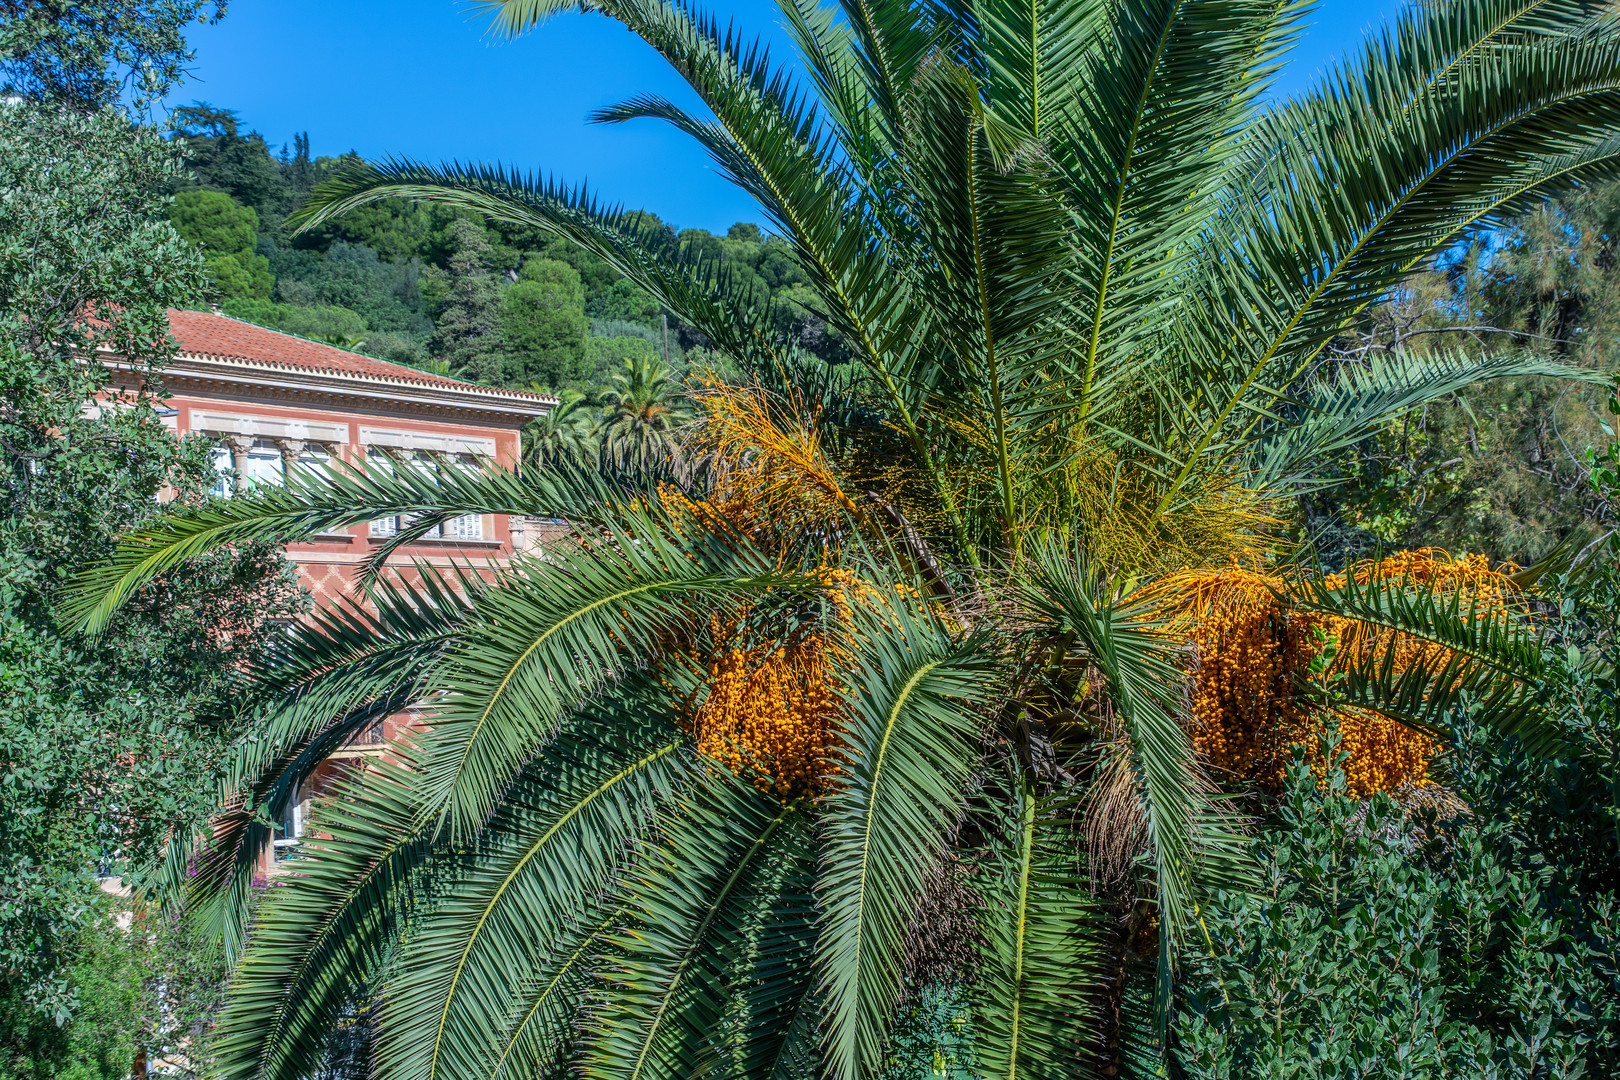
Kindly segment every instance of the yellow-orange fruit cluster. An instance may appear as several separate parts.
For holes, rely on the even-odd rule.
[[[1376,792],[1397,790],[1405,786],[1429,785],[1428,766],[1439,746],[1433,738],[1389,719],[1360,710],[1340,709],[1338,713],[1342,766],[1350,793],[1364,799]],[[1321,771],[1325,763],[1316,762],[1317,771]]]
[[[742,645],[739,630],[746,610],[729,620],[716,616],[710,622],[712,640],[733,643],[710,664],[704,696],[690,716],[699,750],[739,775],[752,777],[757,787],[785,798],[818,794],[827,779],[837,771],[843,728],[840,670],[847,668],[849,657],[835,635],[819,631],[802,632],[784,641],[753,647]],[[850,603],[872,596],[871,587],[844,570],[824,568],[818,573],[824,596],[830,605],[832,623],[847,626],[852,618]]]
[[[1289,745],[1296,740],[1304,719],[1294,688],[1315,654],[1301,619],[1290,619],[1274,603],[1223,604],[1200,619],[1191,636],[1197,650],[1198,663],[1192,703],[1194,745],[1216,771],[1274,786],[1281,778]]]
[[[1202,619],[1192,635],[1200,660],[1194,687],[1192,735],[1195,745],[1214,769],[1276,789],[1283,781],[1293,745],[1304,744],[1313,752],[1330,711],[1312,704],[1301,691],[1322,645],[1313,628],[1342,621],[1286,612],[1277,603],[1259,603],[1221,608]],[[1343,707],[1335,710],[1348,789],[1357,797],[1428,782],[1427,766],[1438,746],[1431,737],[1374,713]],[[1326,762],[1314,763],[1320,772]]]
[[[1286,574],[1270,574],[1233,565],[1226,570],[1189,572],[1173,577],[1161,589],[1166,609],[1190,619],[1188,635],[1198,655],[1190,735],[1213,768],[1275,788],[1281,781],[1294,744],[1313,748],[1330,714],[1327,706],[1313,700],[1308,683],[1313,678],[1326,681],[1355,662],[1392,655],[1395,673],[1446,658],[1442,645],[1348,619],[1294,610],[1288,599],[1297,583]],[[1492,617],[1507,618],[1520,594],[1509,575],[1516,567],[1493,568],[1482,555],[1452,557],[1437,549],[1420,549],[1360,563],[1321,582],[1329,590],[1343,588],[1350,574],[1362,585],[1399,588],[1417,584],[1434,585],[1440,593],[1461,593],[1467,604]],[[1439,746],[1430,736],[1371,712],[1341,705],[1334,708],[1348,788],[1357,796],[1428,783],[1428,765]],[[1331,662],[1315,663],[1329,641],[1338,645]]]
[[[710,666],[707,695],[694,712],[693,724],[699,750],[739,775],[752,776],[757,787],[785,798],[816,793],[836,767],[836,754],[841,732],[838,686],[828,662],[828,650],[822,635],[812,635],[796,643],[759,650],[732,648]]]

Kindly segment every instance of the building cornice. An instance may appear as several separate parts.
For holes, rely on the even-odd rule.
[[[558,399],[545,395],[464,384],[448,385],[368,374],[320,371],[237,358],[209,356],[182,352],[164,366],[159,376],[170,391],[200,390],[236,397],[267,397],[278,401],[315,405],[361,407],[372,411],[520,427],[558,405]],[[134,370],[116,357],[103,357],[114,370]]]

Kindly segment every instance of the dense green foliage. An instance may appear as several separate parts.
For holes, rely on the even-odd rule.
[[[1348,487],[1304,501],[1302,527],[1330,559],[1380,546],[1436,545],[1455,551],[1483,551],[1528,565],[1575,531],[1615,527],[1615,514],[1588,486],[1584,448],[1604,442],[1602,387],[1533,378],[1509,378],[1469,387],[1420,411],[1406,412],[1327,469],[1349,479]],[[1354,366],[1397,350],[1434,353],[1449,350],[1498,355],[1526,349],[1600,372],[1612,372],[1620,362],[1620,293],[1620,185],[1599,183],[1535,207],[1482,238],[1448,254],[1437,269],[1411,278],[1328,349],[1325,364]]]
[[[1550,678],[1542,689],[1565,732],[1564,750],[1552,758],[1536,758],[1460,715],[1440,771],[1446,793],[1408,792],[1402,805],[1381,794],[1368,804],[1345,796],[1342,772],[1330,772],[1323,784],[1301,761],[1291,772],[1289,790],[1279,805],[1267,808],[1259,859],[1267,878],[1255,895],[1222,895],[1212,909],[1210,950],[1197,953],[1185,984],[1178,1053],[1189,1077],[1481,1076],[1607,1077],[1620,1075],[1620,537],[1609,535],[1574,572],[1548,581]],[[1620,495],[1620,441],[1612,441],[1588,472],[1587,497],[1612,515]]]
[[[75,111],[96,110],[125,98],[137,113],[158,101],[184,77],[186,63],[192,58],[183,35],[188,23],[217,19],[225,13],[224,0],[89,0],[84,2],[8,0],[0,4],[0,90],[32,99],[56,102]]]
[[[1383,794],[1366,803],[1345,796],[1342,772],[1330,773],[1324,791],[1303,761],[1294,768],[1285,802],[1270,814],[1259,860],[1267,876],[1257,895],[1222,897],[1209,912],[1212,956],[1193,955],[1178,1032],[1178,1056],[1192,1077],[1613,1076],[1620,1056],[1620,932],[1612,787],[1598,772],[1613,755],[1615,728],[1612,713],[1583,733],[1582,756],[1548,764],[1528,759],[1514,748],[1462,726],[1453,765],[1462,804],[1401,807]]]
[[[114,107],[118,65],[141,64],[139,93],[182,61],[177,21],[196,13],[200,5],[69,5],[55,25],[10,10],[0,32],[8,77],[30,97],[0,106],[0,440],[6,459],[0,486],[0,1075],[111,1078],[127,1075],[137,1049],[159,1050],[170,995],[183,993],[183,978],[157,984],[136,940],[114,926],[98,876],[138,883],[174,830],[204,819],[213,807],[197,778],[211,774],[241,731],[240,696],[250,666],[270,657],[273,621],[301,611],[302,598],[279,551],[264,543],[211,553],[154,582],[107,637],[90,643],[61,625],[53,611],[63,585],[89,561],[108,553],[119,531],[150,524],[169,512],[157,499],[165,489],[189,507],[214,480],[206,445],[175,440],[157,413],[158,371],[171,352],[165,309],[194,302],[204,284],[203,260],[172,228],[163,189],[181,174],[173,146]],[[82,359],[100,347],[123,357],[119,373]]]
[[[181,192],[171,205],[171,218],[181,238],[199,245],[206,251],[210,276],[223,292],[236,296],[259,299],[267,298],[272,284],[268,260],[256,253],[258,222],[256,212],[250,207],[241,207],[224,192],[198,191]]]
[[[88,898],[88,913],[61,944],[73,962],[63,967],[59,980],[76,1003],[71,1022],[64,1023],[19,1001],[12,990],[0,991],[0,1010],[6,1035],[0,1046],[0,1076],[8,1080],[124,1080],[144,1047],[143,1032],[137,1018],[149,1011],[144,987],[150,955],[144,943],[119,927],[106,896]]]

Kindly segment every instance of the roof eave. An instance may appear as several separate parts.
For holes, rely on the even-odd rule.
[[[190,379],[249,385],[260,388],[323,393],[374,403],[384,401],[396,409],[400,405],[491,414],[525,421],[543,416],[561,402],[555,397],[507,391],[496,388],[453,386],[355,373],[322,371],[284,364],[267,363],[238,358],[182,352],[162,368],[159,376],[169,381]],[[116,357],[104,358],[115,369],[131,370],[133,366]]]

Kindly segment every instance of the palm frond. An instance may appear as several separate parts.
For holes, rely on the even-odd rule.
[[[470,837],[483,827],[513,777],[547,740],[566,711],[629,671],[661,659],[663,677],[677,681],[689,675],[682,658],[665,647],[671,636],[692,629],[695,610],[780,588],[814,590],[815,578],[780,573],[741,536],[716,534],[713,524],[660,505],[620,516],[621,533],[594,543],[584,541],[549,561],[521,560],[499,576],[499,586],[482,593],[469,628],[443,665],[434,717],[421,739],[424,807],[442,815],[457,838]]]
[[[1464,17],[1451,7],[1413,6],[1358,58],[1336,68],[1319,90],[1265,112],[1250,134],[1255,175],[1234,189],[1205,245],[1210,253],[1191,283],[1178,341],[1203,355],[1196,436],[1179,466],[1176,484],[1190,475],[1199,459],[1229,433],[1227,422],[1240,415],[1253,389],[1286,383],[1347,320],[1452,241],[1559,189],[1616,174],[1620,159],[1620,40],[1611,33],[1593,33],[1536,5],[1480,0],[1456,6],[1478,16]]]
[[[252,734],[235,747],[220,776],[218,803],[224,810],[201,836],[175,834],[165,849],[159,890],[166,898],[184,896],[186,915],[205,932],[222,941],[228,958],[235,959],[244,939],[252,883],[275,820],[291,797],[325,759],[365,728],[420,701],[430,672],[471,612],[466,597],[484,585],[475,575],[446,576],[426,565],[418,567],[418,584],[383,581],[368,594],[374,611],[352,600],[317,612],[310,623],[295,627],[281,664],[260,676],[266,704]]]
[[[835,1077],[854,1080],[879,1064],[886,1026],[901,989],[901,961],[907,926],[961,808],[962,791],[977,756],[981,720],[974,709],[988,691],[989,675],[980,640],[956,641],[930,613],[886,606],[856,620],[858,667],[846,681],[850,687],[846,761],[824,801],[822,868],[817,894],[822,916],[816,959],[825,1012],[825,1061]]]
[[[495,817],[464,854],[446,863],[432,919],[414,930],[402,947],[385,988],[376,1068],[379,1076],[402,1080],[469,1080],[486,1076],[486,1066],[511,1039],[506,1020],[522,997],[514,973],[560,969],[567,951],[557,944],[593,917],[595,906],[622,870],[632,842],[650,823],[657,805],[672,798],[693,774],[690,738],[668,721],[643,719],[668,695],[655,684],[619,687],[577,714],[508,790]]]
[[[578,1034],[578,1013],[586,1005],[601,954],[609,948],[609,936],[627,914],[622,907],[594,905],[589,916],[581,916],[569,931],[552,939],[552,960],[523,979],[502,1046],[482,1074],[492,1080],[562,1073]]]
[[[1340,691],[1347,705],[1368,710],[1432,733],[1446,733],[1449,713],[1466,698],[1480,706],[1479,718],[1505,735],[1518,737],[1532,754],[1551,754],[1563,744],[1543,697],[1546,664],[1541,636],[1525,611],[1438,580],[1380,577],[1363,580],[1349,572],[1340,584],[1312,581],[1293,593],[1292,602],[1299,610],[1334,616],[1357,628],[1358,638],[1341,646],[1348,654],[1338,662],[1346,676]],[[1428,646],[1410,659],[1396,657],[1402,640]]]
[[[1082,1034],[1092,1028],[1107,984],[1105,922],[1080,871],[1075,833],[1064,825],[1061,806],[1039,798],[1027,778],[1017,784],[1016,793],[981,872],[982,911],[980,925],[987,946],[973,985],[973,1031],[976,1063],[984,1076],[1015,1080],[1085,1076],[1092,1061]]]
[[[415,826],[414,778],[408,768],[382,761],[361,782],[338,786],[332,808],[321,818],[320,829],[328,838],[313,846],[310,860],[301,861],[296,881],[269,891],[233,980],[231,996],[217,1023],[213,1045],[221,1075],[291,1080],[312,1075],[323,1063],[327,1036],[357,991],[374,979],[433,854],[430,833]]]
[[[611,521],[617,508],[636,504],[645,495],[599,477],[548,470],[524,479],[493,464],[477,471],[396,469],[373,461],[354,463],[335,461],[325,468],[294,471],[283,486],[262,485],[229,500],[219,500],[123,536],[111,561],[80,573],[63,602],[62,619],[75,628],[96,634],[139,587],[196,554],[229,543],[262,540],[286,542],[391,516],[410,517],[411,523],[381,554],[372,556],[373,579],[379,559],[441,524],[463,514],[508,514],[564,518],[584,524]]]
[[[1086,553],[1049,540],[1032,555],[1032,570],[1022,598],[1033,616],[1060,633],[1072,634],[1083,653],[1101,672],[1128,750],[1128,766],[1136,781],[1154,866],[1161,938],[1159,994],[1161,1017],[1167,1007],[1175,950],[1196,921],[1200,897],[1208,888],[1242,883],[1248,873],[1243,841],[1232,820],[1213,803],[1210,784],[1201,774],[1183,723],[1185,677],[1177,665],[1176,646],[1153,602],[1139,590],[1122,592],[1106,580]]]
[[[1304,392],[1284,399],[1275,413],[1276,418],[1259,432],[1254,451],[1256,484],[1268,488],[1285,487],[1294,491],[1315,489],[1332,482],[1317,475],[1322,457],[1351,447],[1373,434],[1381,424],[1402,413],[1442,399],[1478,382],[1499,378],[1539,376],[1587,382],[1604,381],[1598,373],[1564,364],[1532,353],[1516,352],[1479,357],[1450,352],[1424,355],[1408,353],[1372,357],[1365,367],[1352,367],[1312,383]]]
[[[646,214],[601,204],[582,186],[572,189],[555,180],[496,166],[431,165],[406,159],[390,159],[381,163],[353,163],[316,187],[300,213],[299,228],[307,230],[364,205],[394,197],[433,202],[562,237],[592,252],[650,294],[679,319],[699,329],[723,351],[753,364],[769,364],[774,356],[765,311],[755,310],[750,289],[737,287],[730,277],[698,254],[684,250],[676,239]]]
[[[603,994],[586,1041],[585,1068],[590,1075],[631,1080],[668,1076],[761,1076],[772,1072],[813,992],[809,961],[815,936],[810,889],[814,866],[812,841],[804,806],[774,799],[727,772],[716,770],[681,802],[680,813],[665,824],[663,844],[649,850],[621,901],[631,914],[603,963],[602,976],[612,993]]]

